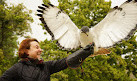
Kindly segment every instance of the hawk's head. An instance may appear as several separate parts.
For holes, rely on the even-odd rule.
[[[81,29],[81,33],[83,33],[87,35],[88,36],[89,31],[89,27],[87,26],[83,26]]]

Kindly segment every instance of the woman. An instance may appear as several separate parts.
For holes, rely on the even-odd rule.
[[[68,66],[72,68],[76,68],[76,67],[80,66],[80,65],[85,58],[89,56],[89,55],[93,53],[93,45],[95,44],[89,45],[88,45],[83,49],[81,49],[75,52],[66,58],[61,59],[56,61],[52,61],[42,62],[44,61],[40,59],[42,51],[42,49],[40,47],[39,43],[36,39],[30,38],[28,38],[24,40],[21,42],[18,52],[19,50],[19,56],[21,59],[22,60],[15,64],[9,69],[0,77],[0,81],[50,81],[50,75],[52,74],[60,71],[67,68]]]

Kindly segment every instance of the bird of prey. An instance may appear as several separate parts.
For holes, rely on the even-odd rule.
[[[57,44],[63,49],[70,49],[68,50],[76,49],[81,46],[82,47],[84,47],[90,43],[94,42],[95,44],[94,54],[95,53],[106,54],[110,53],[110,51],[106,49],[112,47],[116,44],[122,41],[122,40],[126,40],[130,38],[135,32],[137,29],[137,0],[128,0],[125,2],[120,6],[119,7],[117,6],[110,10],[104,19],[96,25],[94,27],[90,28],[88,26],[84,26],[80,29],[75,25],[67,14],[63,11],[54,6],[55,5],[49,4],[47,5],[43,4],[40,6],[38,6],[38,14],[37,14],[40,18],[40,19],[48,33],[52,36],[52,40],[57,40]]]

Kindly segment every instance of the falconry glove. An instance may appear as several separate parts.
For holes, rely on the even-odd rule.
[[[90,55],[94,53],[94,43],[92,44],[90,44],[86,46],[86,47],[75,52],[67,57],[66,62],[69,67],[73,69],[75,69],[80,66],[85,59]]]

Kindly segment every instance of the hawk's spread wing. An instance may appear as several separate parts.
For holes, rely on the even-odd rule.
[[[124,3],[119,7],[114,7],[107,15],[104,19],[93,28],[91,28],[91,33],[93,37],[93,41],[94,41],[97,47],[108,47],[112,46],[117,43],[123,39],[128,39],[130,36],[131,35],[136,31],[137,27],[137,2],[135,1],[128,1]]]
[[[36,11],[40,12],[40,14],[36,14],[41,17],[40,19],[44,25],[44,26],[49,34],[52,36],[52,40],[58,40],[58,44],[59,46],[64,48],[67,49],[75,49],[79,47],[80,45],[78,34],[79,29],[77,27],[71,20],[67,14],[63,12],[59,9],[51,4],[47,5],[49,6],[42,4],[42,6],[39,6],[39,9],[41,9]]]

